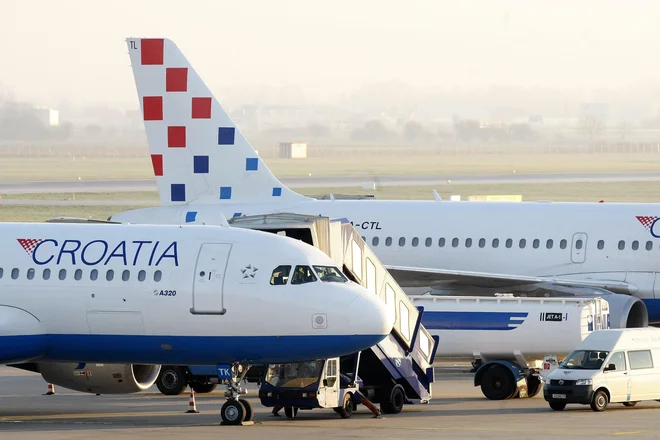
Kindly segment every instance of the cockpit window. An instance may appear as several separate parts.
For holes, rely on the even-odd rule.
[[[287,283],[291,269],[291,265],[281,265],[274,269],[270,281],[270,285],[284,285]]]
[[[291,284],[303,284],[313,282],[315,282],[317,279],[312,270],[309,266],[296,266],[296,267],[292,276],[292,280]]]
[[[346,282],[347,278],[341,273],[337,267],[329,266],[313,266],[316,273],[322,282]]]

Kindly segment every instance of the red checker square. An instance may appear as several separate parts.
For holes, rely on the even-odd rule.
[[[144,120],[163,120],[163,101],[161,96],[144,96],[143,99],[143,104]]]
[[[155,176],[163,176],[163,156],[160,154],[152,154],[151,157]]]
[[[164,53],[164,39],[141,39],[141,61],[142,65],[163,65]]]
[[[168,126],[168,148],[186,148],[186,126]]]
[[[166,68],[166,92],[187,92],[187,76],[188,68]]]
[[[192,119],[211,119],[211,114],[212,98],[192,97]]]

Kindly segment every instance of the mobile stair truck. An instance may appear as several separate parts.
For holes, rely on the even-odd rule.
[[[244,227],[277,233],[306,241],[327,253],[348,278],[370,290],[388,305],[394,322],[393,330],[381,343],[367,350],[337,358],[290,364],[267,365],[258,392],[263,406],[274,407],[276,413],[283,408],[287,417],[294,418],[300,410],[319,408],[332,408],[343,417],[349,417],[360,402],[377,415],[381,413],[393,414],[401,411],[404,403],[427,402],[431,399],[434,374],[432,365],[438,342],[422,325],[423,308],[416,307],[387,271],[351,224],[345,221],[332,221],[328,218],[293,214],[273,214],[260,216],[240,217],[228,221],[233,226]],[[380,412],[373,404],[380,403]]]
[[[410,296],[414,304],[425,309],[422,322],[431,334],[439,337],[438,355],[435,360],[458,361],[471,360],[476,367],[473,384],[480,387],[485,397],[492,400],[503,400],[518,397],[534,397],[540,390],[547,377],[572,350],[594,331],[610,328],[610,304],[602,297],[554,297],[550,298],[532,297],[513,297],[509,295],[491,297],[479,296],[450,296],[425,294]]]

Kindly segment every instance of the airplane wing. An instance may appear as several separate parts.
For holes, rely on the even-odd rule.
[[[531,276],[481,272],[463,271],[397,266],[385,266],[390,273],[402,287],[421,287],[432,286],[449,282],[454,284],[490,288],[497,288],[538,285],[546,288],[559,287],[586,287],[606,289],[614,293],[633,294],[637,291],[637,287],[626,282],[605,280],[579,280],[557,277]]]

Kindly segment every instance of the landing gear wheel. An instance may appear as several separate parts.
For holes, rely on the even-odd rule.
[[[208,393],[214,391],[218,384],[208,383],[194,382],[191,386],[195,393],[201,394]]]
[[[514,380],[510,371],[505,367],[497,365],[490,368],[485,372],[482,378],[481,387],[483,393],[485,397],[491,400],[506,400],[512,398],[517,392]]]
[[[351,417],[353,413],[354,408],[352,400],[352,393],[349,392],[345,395],[343,403],[341,407],[336,409],[338,413],[342,418],[346,419]]]
[[[606,393],[602,390],[598,390],[593,396],[592,401],[590,405],[593,411],[600,412],[605,410],[608,404],[608,398]]]
[[[179,395],[184,392],[188,384],[188,380],[186,368],[168,365],[162,367],[156,382],[157,387],[162,394],[167,395]]]
[[[564,409],[566,407],[566,403],[562,402],[550,402],[550,404],[549,404],[551,408],[552,409],[556,411],[560,411]]]
[[[381,398],[380,408],[382,413],[387,414],[397,414],[401,412],[403,408],[405,401],[405,395],[404,390],[402,386],[397,384],[390,388],[386,388],[383,398]]]
[[[299,407],[292,407],[288,406],[290,407],[285,407],[285,414],[287,418],[292,419],[296,417],[299,409],[297,408]]]
[[[634,401],[630,402],[623,402],[623,405],[627,407],[631,407],[635,406],[638,402],[637,401]]]
[[[528,395],[529,399],[537,395],[541,389],[541,383],[540,379],[536,376],[529,376],[527,379]]]
[[[221,413],[222,423],[226,425],[240,425],[245,419],[246,413],[246,409],[240,401],[234,400],[229,400],[222,406]]]
[[[252,421],[253,415],[253,411],[252,406],[248,400],[244,399],[239,399],[239,401],[243,406],[245,409],[245,414],[244,421]]]

